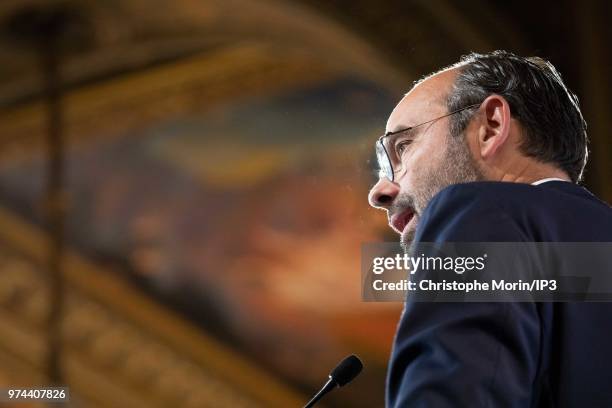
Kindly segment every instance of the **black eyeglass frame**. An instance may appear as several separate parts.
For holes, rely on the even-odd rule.
[[[412,130],[423,125],[431,123],[443,118],[453,115],[468,109],[480,106],[481,102],[477,104],[472,104],[427,121],[422,123],[405,128],[392,132],[388,132],[378,138],[375,148],[376,150],[379,167],[383,174],[392,182],[395,180],[395,173],[391,158],[383,142],[383,138]],[[382,154],[384,154],[388,169],[384,169],[381,163]]]

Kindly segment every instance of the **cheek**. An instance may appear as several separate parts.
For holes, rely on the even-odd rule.
[[[400,184],[407,187],[414,186],[418,181],[423,179],[425,175],[430,174],[432,170],[438,167],[443,157],[443,142],[435,143],[436,139],[432,137],[428,141],[415,146],[409,157],[409,162],[404,179]]]

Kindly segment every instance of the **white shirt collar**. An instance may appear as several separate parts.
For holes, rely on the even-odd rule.
[[[567,180],[551,177],[553,178],[546,178],[538,180],[530,184],[534,185],[538,185],[551,181],[560,181],[567,182]]]

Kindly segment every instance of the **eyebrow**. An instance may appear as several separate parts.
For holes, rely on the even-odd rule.
[[[385,136],[390,136],[413,130],[415,126],[409,126],[407,127],[403,127],[398,130],[387,132],[386,131]]]
[[[431,120],[413,125],[405,126],[406,127],[396,126],[395,128],[396,130],[387,132],[382,136],[391,136],[405,132],[413,130],[415,128],[428,123],[434,120],[436,119],[434,119],[432,120]]]
[[[421,126],[438,120],[452,115],[473,107],[479,106],[483,103],[472,104],[464,107],[447,113],[438,117],[429,120],[418,124],[414,125],[398,130],[390,132],[385,133],[384,135],[379,138],[379,140],[387,136],[391,136],[400,133],[404,131],[408,131]]]

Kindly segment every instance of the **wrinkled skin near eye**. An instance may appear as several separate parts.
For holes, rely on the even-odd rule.
[[[410,139],[405,139],[407,140],[403,140],[396,144],[396,151],[399,157],[401,158],[403,153],[406,151],[412,142],[412,140]]]
[[[394,147],[397,158],[401,161],[403,154],[407,152],[416,139],[417,134],[414,128],[406,131],[397,138],[394,143]]]

